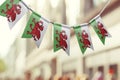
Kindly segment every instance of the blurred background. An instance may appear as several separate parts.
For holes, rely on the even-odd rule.
[[[52,29],[52,25],[50,24],[45,35],[40,47],[41,48],[37,48],[33,39],[25,39],[21,38],[21,36],[24,30],[28,20],[31,13],[29,12],[18,22],[12,30],[9,29],[6,18],[0,16],[0,24],[1,22],[0,29],[0,80],[120,80],[120,37],[119,33],[120,27],[120,0],[111,0],[111,2],[104,12],[102,13],[102,17],[105,25],[112,36],[112,38],[107,38],[105,46],[102,44],[94,30],[90,26],[90,30],[93,44],[95,50],[93,51],[89,49],[88,48],[85,54],[86,55],[82,55],[75,35],[73,30],[71,28],[71,35],[70,52],[70,56],[69,56],[62,50],[61,50],[57,52],[53,52],[53,40],[52,36],[53,34]],[[107,0],[34,0],[36,1],[28,0],[23,0],[25,3],[35,11],[41,15],[45,18],[50,20],[54,22],[57,22],[70,25],[76,25],[87,22],[91,19],[96,16],[105,5]],[[6,0],[0,0],[0,4],[1,4]],[[25,79],[26,77],[32,79]],[[68,79],[66,77],[68,77],[71,79]],[[65,77],[66,79],[61,79]],[[102,79],[97,79],[97,78],[101,78]]]

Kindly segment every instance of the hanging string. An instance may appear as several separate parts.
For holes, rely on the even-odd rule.
[[[30,8],[21,0],[22,3],[24,4],[27,9],[28,9],[32,12],[35,12]]]
[[[96,18],[93,18],[95,19],[99,18],[100,15],[101,17],[101,15],[105,10],[108,6],[110,4],[111,0],[108,0],[105,5],[99,13],[98,16],[94,17]],[[86,25],[90,25],[92,23],[90,22],[94,19],[92,19],[92,20],[91,20],[87,23],[84,24]],[[72,26],[71,28],[75,27],[76,26]],[[83,25],[82,27],[84,27]]]
[[[105,10],[108,6],[110,4],[111,0],[108,0],[105,5],[102,9],[98,15],[101,16],[101,15]],[[21,1],[31,12],[35,12],[25,4],[24,1],[21,0]],[[52,23],[50,24],[54,24],[54,22],[50,21],[47,20],[47,22]],[[64,27],[71,28],[76,27],[74,26],[70,26],[68,27],[66,26]],[[89,25],[90,25],[90,22],[84,24]],[[43,19],[44,19],[44,18],[43,17]],[[46,22],[46,19],[45,20]],[[91,21],[91,20],[90,19],[90,21]],[[63,23],[63,25],[64,25],[64,24]],[[84,27],[84,26],[83,25],[83,27]]]
[[[103,13],[108,6],[110,4],[111,0],[108,0],[106,4],[102,9],[99,14],[100,15]]]
[[[95,18],[95,20],[99,18],[108,6],[110,4],[111,0],[108,0],[105,5],[96,17],[90,20],[88,24],[89,25],[91,24],[91,20],[92,22]]]
[[[50,21],[41,16],[42,19],[48,23],[50,23]]]

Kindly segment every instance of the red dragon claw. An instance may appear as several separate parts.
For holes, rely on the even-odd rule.
[[[3,10],[1,10],[1,13],[5,14],[7,13]]]
[[[59,34],[58,30],[56,30],[56,34]]]
[[[27,30],[27,34],[30,34],[29,30],[28,32]]]
[[[79,38],[81,36],[79,32],[78,34]]]
[[[35,23],[35,17],[34,19],[33,17],[32,22],[34,22],[35,25],[36,21]]]

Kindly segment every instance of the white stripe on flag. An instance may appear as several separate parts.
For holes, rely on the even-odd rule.
[[[64,26],[63,24],[62,29],[63,30],[66,32],[67,38],[66,43],[67,41],[67,49],[65,51],[69,56],[70,54],[70,28],[68,26]]]

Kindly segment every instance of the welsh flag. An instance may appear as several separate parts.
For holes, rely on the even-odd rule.
[[[23,3],[19,0],[6,0],[0,7],[0,15],[6,17],[7,17],[8,23],[11,30],[13,27],[21,18],[28,10]]]
[[[49,24],[49,22],[45,19],[36,13],[34,11],[31,15],[26,27],[22,36],[22,38],[33,38],[34,39],[37,46],[38,47],[39,47],[43,38]]]
[[[69,56],[70,46],[70,28],[67,26],[62,25],[58,24],[55,24],[54,22],[54,52],[59,51],[57,50],[63,49]]]
[[[100,16],[99,15],[97,16],[92,20],[90,21],[92,22],[90,22],[93,27],[99,38],[102,42],[104,45],[105,43],[105,38],[107,37],[111,37],[111,36],[106,29],[105,25],[104,25],[102,20]]]
[[[90,35],[89,29],[87,24],[85,24],[78,26],[74,27],[75,32],[79,45],[82,52],[84,54],[87,48],[89,48],[93,49],[93,47]]]

